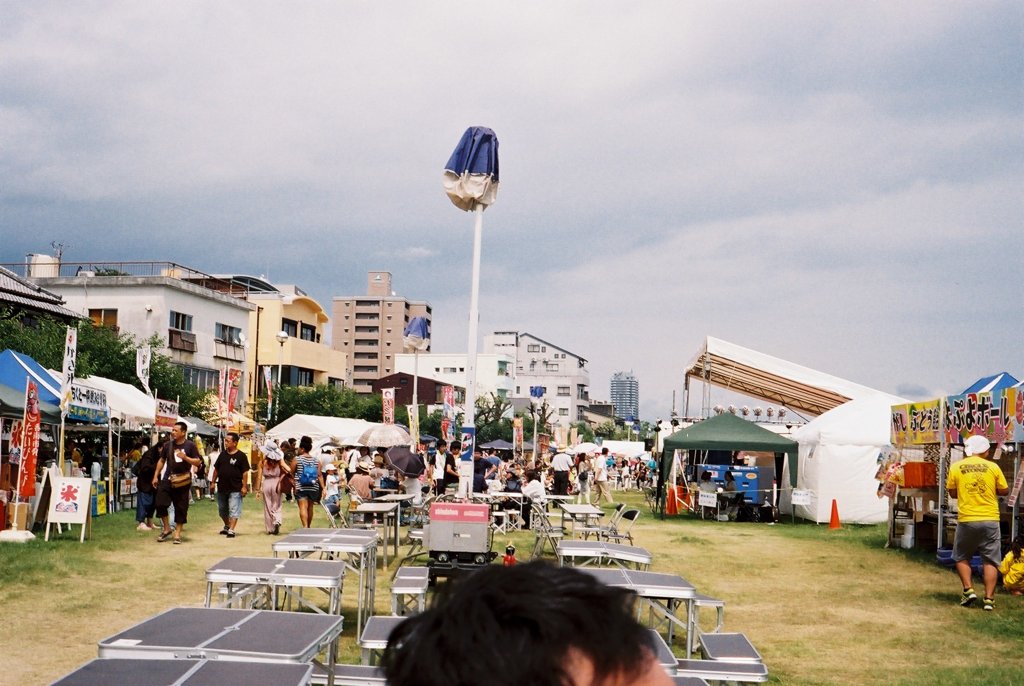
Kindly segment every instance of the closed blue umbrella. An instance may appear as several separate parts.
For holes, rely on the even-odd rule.
[[[464,441],[462,457],[463,462],[471,462],[476,435],[474,421],[476,394],[477,333],[479,315],[478,299],[480,275],[480,261],[483,211],[496,199],[498,184],[498,140],[493,130],[485,127],[470,127],[463,135],[447,163],[443,175],[443,183],[449,199],[460,209],[474,212],[474,240],[468,338],[468,355],[465,412],[462,430]],[[466,476],[467,470],[463,470],[463,475],[460,479],[459,495],[468,496],[470,484]]]
[[[475,210],[478,206],[487,207],[496,200],[499,178],[498,151],[498,140],[493,130],[485,127],[470,127],[465,132],[445,166],[443,181],[446,192],[451,201],[460,209],[467,211]]]

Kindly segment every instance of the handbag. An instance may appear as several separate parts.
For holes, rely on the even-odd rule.
[[[186,472],[182,473],[174,473],[169,476],[169,481],[172,488],[179,488],[188,486],[191,484],[192,478],[191,472]]]

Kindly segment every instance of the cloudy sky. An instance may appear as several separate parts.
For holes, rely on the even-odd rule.
[[[390,270],[397,294],[432,303],[435,351],[466,351],[473,219],[450,204],[440,185],[441,169],[466,126],[489,125],[499,136],[502,174],[498,202],[484,214],[480,331],[524,330],[589,359],[593,398],[607,399],[610,373],[630,369],[640,378],[642,417],[666,416],[686,365],[707,334],[909,398],[959,391],[979,376],[1002,370],[1023,376],[1024,289],[1019,265],[1024,249],[1024,6],[1017,2],[407,2],[2,2],[0,9],[0,261],[13,263],[62,241],[67,261],[167,260],[208,271],[262,274],[279,283],[297,283],[330,309],[331,296],[362,294],[368,270]]]

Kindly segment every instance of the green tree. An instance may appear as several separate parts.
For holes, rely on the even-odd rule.
[[[273,427],[296,414],[308,414],[322,416],[357,418],[369,421],[380,422],[382,418],[382,405],[380,395],[360,394],[350,388],[339,388],[332,385],[320,384],[315,386],[274,386],[273,398],[276,405],[269,427]],[[265,397],[258,400],[257,407],[257,417],[266,418],[267,402]],[[407,421],[407,414],[404,408],[398,408],[396,412],[396,421],[400,422]]]

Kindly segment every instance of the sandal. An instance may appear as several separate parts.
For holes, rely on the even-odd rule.
[[[182,539],[178,537],[175,537],[173,540],[173,544],[180,544],[182,543]]]
[[[167,531],[162,531],[160,535],[156,538],[157,542],[163,542],[170,538],[173,533],[169,530]]]

